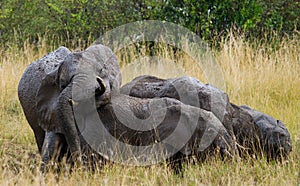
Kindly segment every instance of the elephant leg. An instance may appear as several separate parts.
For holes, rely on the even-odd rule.
[[[43,172],[47,172],[49,162],[52,161],[59,162],[61,158],[64,154],[66,152],[65,149],[66,143],[65,145],[65,140],[61,134],[59,134],[49,131],[50,132],[46,132],[42,148],[42,153],[41,151],[42,158],[42,162],[41,171]]]
[[[43,143],[45,136],[45,132],[42,128],[38,126],[39,127],[31,127],[34,133],[35,138],[38,149],[40,154],[41,154]],[[36,125],[38,125],[37,123]]]
[[[30,126],[33,131],[36,142],[38,149],[39,153],[41,154],[43,143],[45,136],[45,132],[39,125],[39,123],[37,119],[38,118],[37,114],[31,114],[34,113],[27,108],[23,108],[25,116]]]

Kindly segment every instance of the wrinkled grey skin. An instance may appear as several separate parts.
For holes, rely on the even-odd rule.
[[[272,158],[272,159],[276,158],[280,158],[280,156],[282,156],[286,158],[292,150],[292,143],[289,132],[288,131],[284,124],[279,120],[277,120],[272,117],[268,115],[255,110],[247,106],[241,106],[240,108],[242,109],[251,115],[254,120],[255,123],[258,127],[259,136],[261,147],[264,151],[268,153],[268,157]]]
[[[78,128],[84,128],[84,126],[78,126],[77,119],[75,123],[74,108],[83,105],[82,116],[87,118],[91,107],[86,107],[95,99],[100,117],[109,129],[119,131],[126,134],[124,140],[130,140],[136,145],[140,145],[146,143],[152,143],[156,140],[166,137],[169,132],[173,130],[177,121],[173,120],[181,114],[188,121],[187,126],[192,123],[191,118],[193,114],[200,114],[200,119],[197,124],[197,128],[189,142],[184,148],[180,149],[182,154],[200,154],[197,148],[206,126],[214,124],[221,127],[210,149],[220,148],[222,155],[230,154],[233,144],[231,137],[222,127],[222,125],[216,117],[210,112],[198,108],[185,105],[174,99],[162,98],[167,104],[169,113],[163,123],[158,129],[159,135],[157,136],[153,133],[145,135],[137,135],[130,130],[123,128],[121,124],[113,114],[110,101],[119,104],[119,109],[129,113],[133,110],[135,114],[142,118],[148,117],[150,110],[140,109],[149,106],[149,101],[116,93],[117,96],[111,97],[112,85],[118,93],[121,81],[121,79],[118,62],[110,49],[101,45],[94,45],[82,52],[70,52],[65,46],[60,48],[28,66],[23,75],[19,83],[18,92],[19,98],[27,120],[34,132],[37,144],[42,157],[42,160],[46,165],[51,159],[58,160],[67,152],[71,157],[72,162],[81,161],[85,150],[90,150]],[[130,101],[126,108],[124,101]],[[125,109],[130,107],[130,111]],[[111,123],[119,124],[117,126]],[[189,110],[193,110],[192,114]]]
[[[96,98],[96,105],[99,107],[108,103],[110,99],[110,93],[113,82],[118,78],[118,82],[114,84],[117,88],[121,80],[119,76],[119,66],[115,56],[109,48],[102,45],[94,45],[81,52],[70,52],[67,48],[62,47],[38,60],[29,65],[25,71],[19,83],[18,92],[19,99],[26,117],[34,133],[39,151],[41,153],[43,162],[47,164],[50,159],[57,159],[69,149],[72,161],[75,162],[81,162],[81,150],[80,136],[78,133],[76,124],[74,119],[72,107],[75,102],[72,97],[72,90],[73,86],[85,84],[83,95],[80,91],[76,91],[76,102],[80,102],[82,99],[87,100]]]
[[[39,121],[39,117],[36,105],[36,95],[39,88],[43,79],[48,74],[59,67],[65,57],[66,56],[71,53],[68,49],[64,47],[60,47],[60,48],[28,66],[23,75],[19,83],[18,89],[18,93],[19,99],[21,104],[26,118],[32,129],[34,133],[37,145],[40,153],[42,152],[42,148],[45,136],[45,130],[40,126]],[[49,133],[46,138],[55,138],[55,135],[53,133]],[[49,146],[54,144],[44,144]],[[52,151],[55,149],[52,147]]]
[[[210,85],[204,84],[193,78],[187,77],[183,77],[171,79],[162,79],[152,76],[140,76],[121,87],[121,93],[136,97],[143,98],[168,97],[177,99],[186,104],[198,107],[211,112],[214,113],[223,124],[232,138],[236,140],[239,145],[237,150],[249,153],[255,153],[260,152],[262,143],[263,145],[263,150],[269,158],[276,158],[282,155],[287,156],[291,150],[291,141],[289,133],[282,122],[277,121],[273,118],[264,114],[253,110],[247,107],[239,107],[234,104],[230,103],[227,94]],[[199,103],[187,102],[179,97],[178,90],[175,89],[174,84],[177,84],[185,86],[186,93],[191,89],[188,87],[193,87],[198,91]],[[279,153],[279,148],[282,151]]]
[[[176,160],[193,155],[200,158],[206,154],[212,152],[217,149],[220,149],[220,155],[223,157],[231,157],[234,144],[233,140],[216,116],[211,112],[199,108],[184,104],[175,99],[169,98],[159,98],[143,99],[122,94],[114,93],[110,103],[98,109],[98,114],[106,128],[115,138],[119,140],[135,146],[146,146],[153,143],[160,142],[171,134],[175,136],[174,141],[178,141],[180,143],[186,137],[188,137],[188,141],[181,149],[177,149],[178,153],[173,155],[171,159]],[[154,129],[145,131],[141,130],[132,130],[124,124],[124,120],[120,121],[119,118],[122,118],[132,125],[135,120],[131,117],[136,117],[142,119],[146,119],[158,109],[150,109],[150,103],[154,101],[159,101],[164,103],[163,108],[167,110],[164,119]],[[217,131],[217,135],[213,137],[212,144],[209,144],[207,149],[200,149],[202,136],[206,130],[211,131],[207,128]],[[174,134],[174,131],[179,122],[179,118],[185,121],[183,126]],[[195,130],[191,129],[195,124],[196,126]],[[115,113],[119,114],[117,117]]]
[[[153,76],[149,76],[140,76],[134,79],[130,82],[121,87],[120,92],[131,96],[143,98],[166,97],[174,98],[186,104],[193,106],[198,107],[205,110],[210,111],[221,121],[229,133],[233,136],[232,133],[233,130],[232,125],[232,120],[231,113],[232,111],[227,94],[224,92],[210,85],[201,83],[200,81],[194,78],[186,76],[183,77],[164,80]],[[192,100],[185,99],[185,97],[194,96],[188,94],[193,94],[194,89],[199,102]]]
[[[261,150],[259,147],[260,145],[259,132],[259,128],[258,128],[250,114],[242,109],[238,106],[234,104],[231,103],[232,114],[233,130],[234,134],[239,145],[237,146],[241,156],[246,156],[250,154],[260,154]]]

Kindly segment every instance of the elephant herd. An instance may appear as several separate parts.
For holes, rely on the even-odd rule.
[[[238,106],[230,102],[226,93],[208,84],[204,84],[194,78],[186,76],[177,78],[165,79],[147,75],[137,77],[121,87],[121,75],[119,65],[115,55],[108,47],[99,44],[91,46],[82,52],[72,52],[65,47],[61,47],[29,65],[25,71],[19,83],[18,94],[25,116],[34,133],[38,149],[42,157],[42,166],[48,165],[50,161],[60,162],[64,156],[71,163],[84,163],[115,162],[117,153],[114,149],[110,138],[133,147],[145,147],[150,146],[154,148],[156,144],[161,144],[166,152],[166,161],[179,161],[193,157],[199,160],[215,155],[223,158],[241,157],[264,154],[268,159],[276,159],[287,158],[292,149],[292,144],[289,132],[283,123],[268,115],[255,110],[247,106]],[[137,155],[146,155],[148,163],[150,154],[159,151],[149,151]],[[121,156],[128,158],[125,154]]]

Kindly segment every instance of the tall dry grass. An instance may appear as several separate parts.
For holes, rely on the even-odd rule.
[[[91,172],[78,169],[71,174],[67,172],[51,173],[44,177],[39,173],[39,164],[40,160],[34,140],[33,134],[23,114],[17,98],[17,86],[23,72],[28,64],[40,58],[48,52],[46,41],[41,38],[37,48],[25,41],[23,49],[12,48],[0,49],[0,129],[0,185],[38,185],[42,184],[55,185],[151,185],[259,185],[300,185],[300,124],[300,77],[300,39],[283,40],[277,49],[273,50],[265,44],[255,45],[239,36],[232,35],[222,41],[219,49],[212,51],[222,70],[226,85],[226,90],[231,101],[237,104],[245,104],[271,115],[285,123],[291,134],[293,142],[293,151],[290,156],[289,163],[271,162],[267,163],[264,159],[247,159],[232,161],[223,161],[215,159],[193,165],[184,165],[183,177],[176,175],[166,165],[157,165],[150,167],[128,167],[120,165],[108,165],[103,169],[95,172]],[[164,78],[185,75],[190,75],[205,81],[202,71],[196,67],[190,57],[185,55],[174,56],[168,48],[162,48],[159,56],[150,58],[142,55],[138,57],[132,55],[133,63],[126,65],[125,61],[121,61],[123,80],[127,82],[137,75],[146,74],[157,75]],[[121,60],[121,53],[116,55]],[[134,54],[129,51],[129,56]]]

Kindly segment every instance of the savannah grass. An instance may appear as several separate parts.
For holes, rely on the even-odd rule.
[[[300,179],[300,67],[300,40],[295,38],[283,40],[274,48],[263,42],[255,45],[251,42],[247,42],[243,37],[232,34],[223,40],[217,50],[212,50],[222,70],[226,83],[226,90],[231,101],[239,105],[245,104],[283,121],[291,133],[293,144],[293,151],[288,162],[267,162],[264,158],[258,159],[252,157],[230,161],[222,161],[216,157],[202,163],[190,164],[184,164],[183,176],[174,174],[170,168],[164,164],[147,167],[130,167],[119,165],[106,165],[103,169],[92,172],[79,169],[75,169],[71,175],[68,171],[61,171],[60,173],[52,172],[43,177],[39,171],[40,161],[33,134],[25,118],[17,98],[17,86],[23,72],[30,63],[40,58],[48,52],[55,49],[48,46],[42,37],[36,46],[25,42],[21,50],[14,47],[4,49],[0,47],[0,166],[0,185],[38,185],[42,184],[55,185],[167,185],[300,185]],[[201,70],[193,66],[193,62],[187,55],[174,56],[167,47],[160,49],[160,55],[155,63],[134,63],[127,65],[120,53],[116,53],[122,67],[123,83],[127,82],[137,75],[146,74],[157,75],[164,78],[179,76],[186,74],[196,77],[205,82]],[[129,51],[128,55],[137,61],[135,52]],[[143,60],[148,60],[142,56],[138,57]]]

